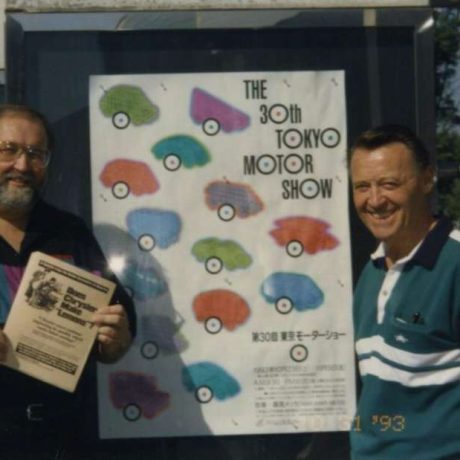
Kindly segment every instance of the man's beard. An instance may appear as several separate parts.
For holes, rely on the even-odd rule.
[[[27,173],[16,173],[12,172],[6,174],[0,178],[0,208],[17,209],[26,209],[30,208],[34,201],[37,194],[38,188],[34,176]],[[9,181],[12,179],[22,179],[26,183],[23,187],[14,188],[9,186]]]

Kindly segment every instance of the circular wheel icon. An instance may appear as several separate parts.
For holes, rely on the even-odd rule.
[[[181,159],[178,155],[171,153],[164,157],[163,162],[165,169],[169,170],[170,171],[175,171],[179,169],[182,163]]]
[[[213,136],[217,134],[220,130],[220,124],[217,119],[212,118],[208,118],[203,122],[202,127],[204,133],[210,136]]]
[[[319,186],[317,181],[313,179],[307,179],[302,182],[301,188],[301,192],[304,197],[308,199],[312,199],[314,198],[319,194],[320,190]]]
[[[215,317],[211,317],[205,320],[205,329],[208,333],[212,334],[216,334],[220,332],[222,328],[223,327],[222,322],[219,318]]]
[[[217,212],[220,219],[224,221],[230,221],[235,217],[236,213],[235,208],[230,204],[224,204],[219,207],[218,212]]]
[[[155,240],[153,236],[149,234],[142,234],[138,239],[138,245],[141,250],[147,252],[152,250],[155,246]]]
[[[209,403],[213,398],[213,392],[210,387],[206,386],[202,386],[198,388],[197,388],[195,392],[195,396],[199,403]]]
[[[275,309],[281,314],[287,314],[291,312],[293,308],[293,302],[287,297],[281,297],[276,301],[275,305]]]
[[[288,111],[287,107],[281,104],[276,104],[272,105],[269,111],[269,117],[271,121],[277,124],[279,124],[284,123],[287,119],[289,115],[289,111]]]
[[[133,403],[131,403],[126,405],[123,409],[123,415],[126,420],[131,421],[135,421],[139,419],[142,414],[142,412],[140,408],[137,404]]]
[[[265,155],[260,156],[258,160],[257,161],[257,167],[260,172],[261,173],[265,175],[271,174],[276,168],[276,163],[274,158],[270,155],[265,154]]]
[[[141,348],[141,355],[146,359],[152,359],[156,358],[159,352],[159,348],[157,344],[155,342],[151,341],[148,341],[144,342]]]
[[[116,199],[123,199],[127,197],[128,196],[130,191],[129,187],[127,183],[122,181],[120,181],[115,183],[112,187],[112,193]]]
[[[291,240],[286,246],[286,251],[289,256],[294,257],[298,257],[303,254],[304,248],[301,242],[297,240]]]
[[[321,136],[321,140],[324,146],[331,148],[335,147],[339,144],[340,140],[340,134],[338,130],[334,128],[327,128],[322,132]]]
[[[223,270],[223,263],[221,259],[217,257],[211,257],[206,260],[205,267],[208,272],[212,274],[216,274]]]
[[[125,129],[130,123],[130,118],[128,114],[124,112],[118,112],[114,114],[112,118],[112,122],[115,127],[119,129]]]
[[[298,148],[302,145],[303,141],[303,139],[302,135],[298,130],[294,129],[289,129],[284,133],[283,138],[284,141],[286,145],[287,146],[291,148]]]
[[[290,349],[290,356],[293,361],[297,362],[301,362],[305,361],[308,357],[308,349],[304,346],[299,344],[294,346]]]
[[[297,174],[301,172],[304,167],[304,163],[302,158],[297,154],[290,154],[285,158],[284,165],[287,172],[293,174]]]

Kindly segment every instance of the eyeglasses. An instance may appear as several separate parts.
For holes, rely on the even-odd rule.
[[[49,163],[51,156],[49,150],[28,145],[20,144],[14,142],[0,141],[0,162],[9,163],[13,163],[17,161],[23,152],[27,156],[32,166],[41,168],[45,168]]]

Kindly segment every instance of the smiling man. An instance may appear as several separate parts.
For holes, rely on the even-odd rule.
[[[45,203],[40,197],[40,191],[45,180],[53,146],[53,139],[47,121],[40,113],[23,106],[0,105],[0,363],[4,361],[10,345],[2,327],[7,319],[11,305],[31,252],[40,251],[67,261],[87,270],[112,278],[105,259],[96,241],[82,220],[76,216]],[[44,459],[67,458],[62,455],[62,447],[68,443],[68,438],[84,431],[85,424],[81,418],[91,408],[86,404],[90,395],[95,389],[94,358],[89,363],[74,394],[68,393],[0,365],[0,458]],[[93,319],[98,331],[92,357],[104,362],[113,362],[121,358],[130,345],[135,329],[135,319],[132,301],[114,277],[117,288],[111,305],[99,307]]]
[[[352,459],[356,460],[397,459],[435,460],[460,458],[460,233],[447,218],[434,218],[429,200],[434,189],[435,177],[429,153],[417,137],[407,128],[395,125],[386,125],[365,132],[358,137],[349,152],[349,164],[355,208],[360,218],[380,244],[361,274],[354,295],[354,317],[356,348],[362,385],[356,417],[351,430]]]

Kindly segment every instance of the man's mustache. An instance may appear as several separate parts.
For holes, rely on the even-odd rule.
[[[4,183],[9,180],[20,180],[30,184],[34,183],[34,177],[32,174],[28,173],[9,172],[4,174],[0,181],[0,183]]]

